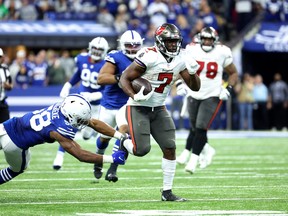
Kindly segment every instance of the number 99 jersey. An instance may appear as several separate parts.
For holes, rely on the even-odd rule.
[[[48,143],[52,143],[56,140],[50,138],[50,131],[56,131],[66,138],[70,139],[74,139],[77,129],[71,126],[68,122],[63,115],[60,110],[61,103],[57,103],[47,108],[30,112],[21,117],[14,117],[3,123],[6,131],[10,138],[18,147],[23,149],[27,149],[38,144]]]
[[[221,91],[223,72],[224,68],[233,63],[233,61],[231,49],[224,45],[220,44],[216,44],[212,50],[208,52],[203,51],[201,47],[200,43],[191,43],[186,46],[186,53],[187,57],[194,58],[200,66],[197,73],[201,81],[201,87],[198,92],[194,92],[191,90],[189,90],[189,94],[194,98],[199,100],[206,99],[212,97],[219,97],[220,91]]]

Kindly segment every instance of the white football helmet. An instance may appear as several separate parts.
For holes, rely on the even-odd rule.
[[[218,42],[219,38],[217,31],[212,27],[206,27],[202,29],[198,36],[200,41],[201,48],[206,52],[208,52],[212,50]],[[209,41],[205,40],[207,39],[212,39]]]
[[[91,117],[91,106],[89,102],[82,96],[79,94],[69,94],[64,100],[61,105],[60,109],[62,113],[67,119],[70,125],[78,129],[82,129],[87,126],[89,121]]]
[[[89,44],[88,51],[92,59],[96,60],[97,61],[104,58],[108,51],[109,47],[108,43],[106,39],[102,37],[95,37]]]
[[[140,34],[137,32],[133,30],[126,30],[122,35],[119,40],[120,46],[120,48],[125,55],[129,58],[134,59],[134,58],[136,55],[136,54],[141,48],[142,47],[144,38],[141,38]]]

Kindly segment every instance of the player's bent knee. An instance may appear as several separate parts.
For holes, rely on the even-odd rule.
[[[150,152],[151,148],[150,144],[148,147],[148,145],[143,148],[137,148],[136,152],[134,152],[134,155],[140,157],[144,156]]]

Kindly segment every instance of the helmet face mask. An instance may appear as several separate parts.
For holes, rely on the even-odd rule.
[[[80,130],[84,128],[88,125],[89,121],[91,118],[91,106],[90,104],[85,98],[78,94],[71,94],[66,97],[62,103],[60,108],[61,112],[72,127],[76,128]]]
[[[164,54],[169,57],[174,57],[178,55],[181,49],[183,39],[179,30],[174,24],[165,23],[156,29],[155,34],[155,44],[158,49]]]
[[[199,39],[201,47],[203,51],[208,52],[212,50],[215,46],[219,39],[218,34],[214,28],[212,27],[205,27],[207,28],[203,28],[199,34]]]
[[[97,61],[103,59],[105,59],[104,58],[108,51],[109,47],[108,43],[105,38],[101,37],[95,37],[89,44],[89,48],[88,46],[89,53],[92,59],[96,60]]]
[[[136,54],[141,48],[143,44],[143,38],[141,38],[140,34],[133,30],[127,30],[127,31],[123,33],[119,40],[120,48],[125,55],[129,58],[133,59],[136,55]]]

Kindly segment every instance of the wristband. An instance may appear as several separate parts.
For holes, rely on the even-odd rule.
[[[231,85],[228,85],[230,86],[226,86],[228,87],[226,88],[230,94],[232,93],[232,89],[233,89]]]
[[[114,161],[113,162],[113,157],[110,155],[103,155],[103,163],[113,163]]]
[[[123,136],[123,134],[121,132],[117,131],[116,130],[113,136],[115,138],[120,140]]]
[[[183,84],[181,80],[177,80],[176,83],[176,87],[177,87]]]
[[[115,80],[119,83],[121,76],[121,74],[117,74],[113,77],[115,77]]]

